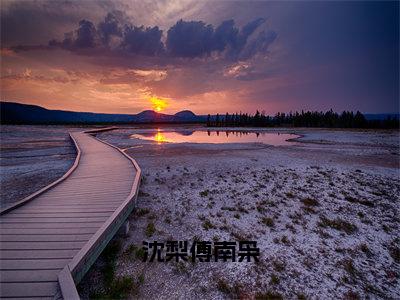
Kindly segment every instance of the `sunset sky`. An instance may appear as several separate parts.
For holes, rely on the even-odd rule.
[[[170,114],[187,108],[198,114],[234,112],[242,111],[252,113],[257,109],[273,114],[278,111],[311,110],[359,110],[366,113],[399,112],[399,2],[319,2],[283,2],[183,1],[17,1],[1,1],[1,100],[40,105],[52,109],[114,113],[136,113],[149,108]]]

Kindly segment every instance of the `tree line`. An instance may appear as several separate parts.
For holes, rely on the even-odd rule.
[[[220,115],[208,115],[207,120],[207,127],[273,127],[277,126],[298,127],[315,127],[338,128],[399,128],[399,118],[389,116],[383,120],[367,120],[361,112],[344,111],[340,114],[337,113],[332,110],[324,112],[315,111],[297,112],[287,114],[278,112],[275,116],[267,116],[264,112],[260,113],[258,109],[254,115],[246,113],[239,113]]]

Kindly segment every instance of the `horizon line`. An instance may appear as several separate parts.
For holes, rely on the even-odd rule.
[[[241,112],[229,113],[230,112],[221,113],[217,112],[213,114],[197,114],[191,110],[187,109],[184,109],[171,114],[170,113],[158,112],[152,109],[145,109],[141,111],[134,113],[117,113],[103,112],[83,111],[79,111],[64,109],[53,109],[43,106],[35,104],[31,104],[23,103],[13,100],[0,100],[0,103],[11,103],[29,106],[34,106],[42,108],[51,111],[59,111],[77,113],[105,114],[112,115],[133,115],[141,113],[147,111],[153,112],[157,114],[170,115],[174,115],[181,112],[187,111],[191,112],[197,116],[217,115],[218,114],[222,116],[227,114],[240,114],[242,113],[251,115],[253,113],[239,111]],[[273,116],[279,113],[283,113],[287,114],[292,113],[304,111],[305,112],[326,112],[331,110],[335,113],[341,114],[344,111],[352,112],[356,112],[360,110],[345,110],[337,111],[332,109],[320,110],[311,110],[307,109],[295,110],[291,110],[288,112],[278,111],[273,114],[264,114],[267,116]],[[398,112],[384,112],[380,113],[376,112],[360,112],[365,115],[400,115],[400,111]],[[255,114],[258,110],[260,113],[264,110],[260,109],[256,109]]]

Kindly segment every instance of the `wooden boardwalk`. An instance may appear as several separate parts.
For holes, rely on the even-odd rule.
[[[3,211],[0,220],[0,298],[78,298],[75,286],[81,279],[132,211],[137,195],[140,177],[140,170],[135,161],[114,147],[86,133],[80,132],[70,134],[78,151],[78,156],[74,166],[61,181],[45,189],[13,208]]]

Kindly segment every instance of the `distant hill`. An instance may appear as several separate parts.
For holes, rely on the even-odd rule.
[[[83,124],[106,123],[187,123],[206,122],[206,116],[198,116],[190,111],[183,111],[173,115],[158,113],[151,110],[147,110],[137,114],[109,114],[101,113],[77,112],[58,110],[49,110],[39,106],[8,102],[0,102],[1,118],[0,120],[2,124]]]

